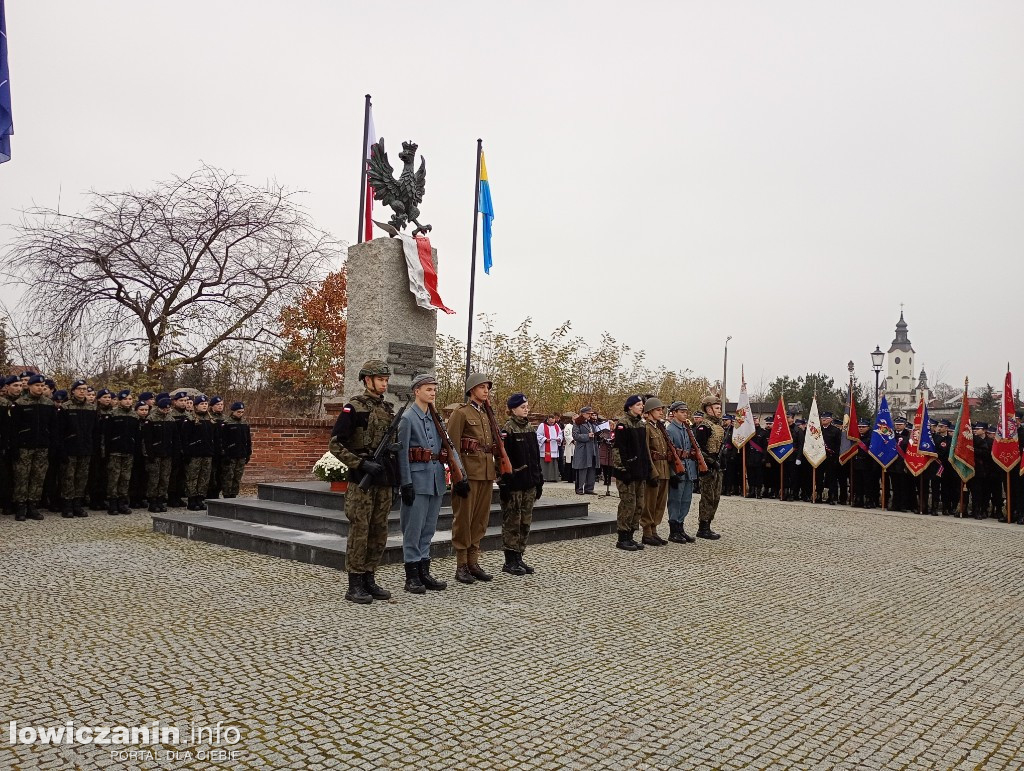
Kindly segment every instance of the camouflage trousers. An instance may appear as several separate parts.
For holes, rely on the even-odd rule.
[[[699,505],[699,523],[710,522],[714,519],[720,500],[723,479],[722,470],[717,469],[710,471],[699,479],[700,498]]]
[[[616,479],[616,486],[619,498],[617,520],[617,531],[636,531],[645,503],[645,490],[646,484],[645,480],[626,482]]]
[[[525,551],[527,541],[532,523],[533,510],[536,497],[536,490],[532,488],[527,490],[510,492],[507,500],[501,502],[502,516],[502,534],[503,548],[521,553]]]
[[[85,498],[87,494],[90,468],[92,456],[76,456],[66,458],[61,465],[60,471],[61,475],[61,497],[69,501],[78,498]]]
[[[219,466],[219,473],[220,489],[225,497],[234,497],[238,495],[240,484],[245,470],[246,462],[244,458],[227,458],[220,461]]]
[[[44,483],[49,464],[49,449],[22,449],[17,452],[13,465],[14,486],[13,503],[38,502],[42,496]]]
[[[185,475],[186,496],[191,497],[206,497],[208,491],[213,458],[209,457],[194,457],[189,460]]]
[[[350,484],[345,494],[345,515],[349,522],[349,530],[347,540],[346,565],[348,573],[362,573],[375,571],[379,564],[387,542],[388,532],[388,516],[394,500],[391,486],[371,486],[365,492],[355,484]]]
[[[169,457],[161,457],[159,458],[147,458],[146,463],[147,481],[146,496],[149,501],[162,500],[168,497],[168,490],[173,460]]]
[[[121,498],[127,498],[129,494],[129,488],[134,458],[131,454],[111,453],[107,460],[107,472],[106,495],[108,499]]]

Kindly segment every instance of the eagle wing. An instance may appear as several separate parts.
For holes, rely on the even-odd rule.
[[[388,159],[384,146],[384,139],[380,140],[371,146],[371,156],[367,163],[367,176],[369,183],[374,188],[374,199],[381,201],[385,206],[390,205],[393,201],[401,199],[401,191],[397,181],[393,175],[394,170]]]
[[[415,175],[414,184],[414,203],[418,204],[422,202],[424,196],[425,190],[426,173],[425,166],[425,159],[421,154],[421,163],[419,168]]]

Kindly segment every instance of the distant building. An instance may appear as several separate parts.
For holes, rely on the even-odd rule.
[[[908,326],[901,311],[900,317],[895,329],[895,336],[887,353],[887,364],[886,375],[882,385],[882,389],[886,397],[891,411],[903,413],[915,407],[920,399],[919,391],[922,384],[928,393],[926,376],[922,368],[919,379],[915,382],[914,369],[914,359],[915,353],[908,336]]]

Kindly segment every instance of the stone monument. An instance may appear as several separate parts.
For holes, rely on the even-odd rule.
[[[392,373],[388,391],[396,401],[411,399],[411,381],[415,374],[435,371],[436,311],[418,307],[410,290],[408,271],[401,241],[396,238],[378,238],[349,247],[347,264],[348,318],[345,357],[344,391],[342,396],[345,401],[364,390],[357,376],[362,363],[369,359],[382,359],[390,365]],[[437,251],[432,249],[432,261],[437,269]]]

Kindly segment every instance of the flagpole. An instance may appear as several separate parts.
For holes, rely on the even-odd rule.
[[[783,477],[784,466],[782,460],[779,463],[779,499],[781,502],[784,498],[784,475]]]
[[[472,235],[471,266],[471,276],[470,281],[466,361],[466,377],[468,378],[471,372],[471,355],[474,311],[475,277],[477,242],[480,187],[481,158],[482,154],[482,139],[478,138],[477,142],[475,183],[474,190],[474,209]]]
[[[881,490],[881,507],[883,512],[887,510],[886,503],[886,470],[884,465],[882,469]]]
[[[849,479],[847,500],[846,504],[852,507],[854,498],[854,478],[852,460],[849,463]]]
[[[1011,503],[1012,493],[1010,472],[1008,469],[1006,472],[1006,520],[1007,524],[1011,524]]]
[[[919,514],[925,514],[924,507],[923,477],[924,476],[918,475],[919,483]]]
[[[363,243],[364,224],[366,197],[367,164],[366,151],[368,140],[369,126],[371,106],[371,95],[366,93],[365,98],[363,136],[361,151],[361,156],[360,165],[361,169],[360,182],[359,209],[359,215],[357,243]]]
[[[743,490],[743,497],[746,498],[748,493],[747,474],[745,459],[746,441],[741,449],[742,476]]]
[[[961,479],[959,502],[959,518],[964,518],[965,499],[964,501],[965,493],[965,482]]]
[[[812,497],[811,502],[813,503],[816,498],[816,471],[817,467],[812,467]]]

